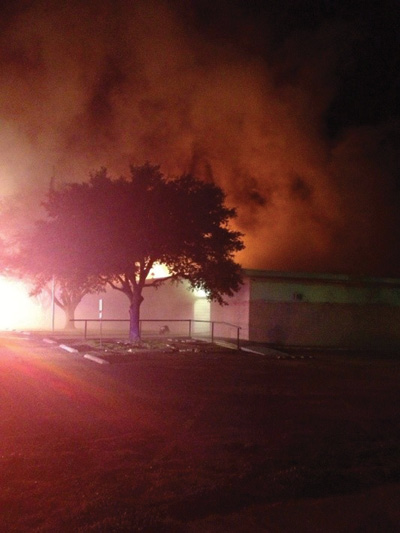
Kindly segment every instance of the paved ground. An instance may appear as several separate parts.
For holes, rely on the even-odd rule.
[[[359,356],[347,361],[345,355],[287,359],[221,350],[198,352],[133,354],[131,362],[101,365],[83,358],[82,352],[70,353],[35,336],[0,336],[0,531],[81,531],[266,532],[380,533],[400,531],[400,467],[399,362],[394,359],[379,359]]]

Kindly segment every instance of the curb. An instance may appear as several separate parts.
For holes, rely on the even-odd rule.
[[[109,361],[105,360],[94,355],[89,354],[85,354],[83,357],[99,364],[110,364]]]
[[[238,350],[237,346],[235,344],[224,341],[216,341],[215,344],[219,346],[234,350]]]
[[[78,353],[78,350],[69,346],[62,344],[60,344],[59,347],[71,353]]]
[[[241,350],[246,352],[255,354],[260,355],[267,355],[264,352],[258,351],[251,349],[243,347],[241,347]]]
[[[56,341],[55,341],[51,339],[46,338],[42,339],[43,341],[44,342],[50,344],[56,344]]]
[[[84,354],[83,358],[90,360],[99,364],[105,364],[109,366],[110,362],[94,355],[90,354]],[[58,347],[70,353],[79,353],[79,350],[76,349],[70,346],[63,344],[59,344]],[[49,344],[57,344],[57,342],[51,339],[45,338],[43,338],[42,341]]]
[[[277,356],[288,355],[284,353],[286,352],[282,352],[278,350],[268,348],[265,351],[257,350],[250,348],[245,347],[241,347],[241,350],[250,353],[266,356]]]

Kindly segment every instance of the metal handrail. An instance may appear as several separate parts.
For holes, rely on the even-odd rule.
[[[192,339],[192,323],[206,323],[211,325],[211,342],[214,342],[215,334],[215,325],[223,325],[235,328],[236,330],[236,337],[237,349],[240,349],[240,331],[241,327],[224,321],[213,321],[189,319],[171,319],[165,318],[161,319],[139,319],[139,330],[141,333],[142,323],[147,322],[188,322],[188,337]],[[72,319],[69,321],[73,323],[78,322],[84,322],[84,338],[87,339],[88,322],[95,322],[100,323],[100,327],[103,323],[112,322],[125,322],[129,323],[130,319],[111,319],[95,318],[93,319],[86,318],[82,319]]]

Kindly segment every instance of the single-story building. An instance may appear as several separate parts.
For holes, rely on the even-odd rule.
[[[243,270],[244,282],[239,292],[227,300],[227,305],[221,306],[215,302],[209,303],[204,293],[190,291],[186,283],[166,283],[157,289],[149,288],[144,290],[144,300],[141,307],[141,316],[145,330],[157,332],[165,325],[171,333],[184,334],[190,332],[195,335],[211,336],[236,339],[240,327],[240,339],[283,346],[320,346],[350,348],[391,348],[400,346],[400,279],[361,277],[339,275],[251,270]],[[109,290],[104,294],[87,296],[78,307],[76,318],[98,318],[98,299],[103,299],[103,319],[122,319],[127,321],[129,317],[129,302],[125,295],[115,290]],[[57,327],[63,327],[63,317],[61,311],[57,310]],[[127,331],[127,323],[117,322],[112,326]],[[92,323],[91,328],[98,328],[98,323]],[[150,322],[157,318],[160,322]]]
[[[244,270],[244,283],[240,291],[228,300],[228,305],[223,307],[211,303],[211,320],[230,322],[241,326],[241,338],[257,342],[265,342],[277,345],[320,346],[358,348],[390,348],[400,346],[400,279],[361,277],[342,275],[319,274],[252,270]]]

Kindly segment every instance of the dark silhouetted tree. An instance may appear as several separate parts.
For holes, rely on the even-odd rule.
[[[35,234],[31,240],[34,248],[31,261],[37,264],[46,256],[46,276],[52,271],[57,278],[76,283],[80,280],[89,280],[96,289],[106,283],[125,294],[130,301],[130,338],[133,342],[139,339],[140,306],[143,300],[143,288],[158,286],[161,281],[148,278],[152,266],[157,262],[166,265],[170,272],[169,278],[188,280],[192,288],[206,289],[209,299],[223,303],[224,295],[232,295],[241,285],[241,268],[234,260],[234,254],[243,248],[241,234],[229,229],[228,224],[235,215],[235,210],[224,206],[225,194],[217,185],[200,181],[189,175],[168,179],[160,172],[160,168],[147,163],[142,166],[131,166],[130,178],[112,179],[104,168],[93,174],[88,182],[68,184],[59,190],[50,190],[45,205],[48,217],[38,223]]]

